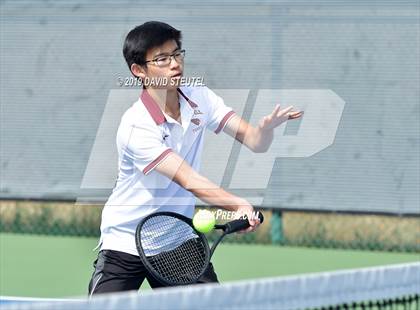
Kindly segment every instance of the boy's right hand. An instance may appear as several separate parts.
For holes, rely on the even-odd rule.
[[[237,207],[236,214],[235,218],[239,218],[245,215],[248,219],[250,225],[247,229],[239,231],[241,233],[245,233],[252,232],[256,230],[260,224],[260,223],[259,219],[255,217],[255,211],[252,205],[245,201],[245,202]]]

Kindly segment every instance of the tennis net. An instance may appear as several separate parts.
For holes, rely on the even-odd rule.
[[[25,303],[5,304],[2,309],[61,309],[65,310],[84,309],[90,310],[103,309],[214,309],[360,309],[420,309],[419,295],[420,291],[420,263],[404,264],[302,275],[234,282],[220,285],[210,284],[182,287],[160,289],[155,291],[120,293],[100,296],[90,299],[81,299],[72,301],[42,302],[29,304]]]

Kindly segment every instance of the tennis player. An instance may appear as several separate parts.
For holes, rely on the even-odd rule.
[[[254,211],[252,205],[244,199],[236,196],[224,190],[199,173],[200,161],[203,144],[204,130],[210,130],[217,134],[224,132],[242,143],[251,150],[258,153],[267,151],[273,141],[273,130],[287,120],[299,118],[303,112],[293,110],[292,106],[282,109],[277,105],[271,114],[264,117],[256,127],[251,126],[226,105],[223,100],[207,87],[183,86],[180,82],[183,75],[185,52],[182,48],[180,31],[162,22],[151,21],[136,27],[127,34],[123,49],[124,57],[132,74],[143,82],[143,90],[138,99],[123,115],[117,134],[117,146],[119,158],[119,173],[114,189],[103,209],[101,227],[100,250],[94,264],[94,271],[89,284],[89,295],[93,294],[132,290],[138,290],[146,277],[152,288],[161,287],[160,283],[148,275],[139,258],[135,242],[135,229],[140,220],[149,214],[160,211],[169,211],[176,212],[191,218],[193,215],[196,196],[209,204],[231,211],[248,215],[250,226],[245,232],[254,231],[258,226],[258,220],[251,217]],[[219,282],[211,264],[198,283]],[[159,253],[159,232],[149,232],[156,235],[156,241],[150,245],[149,254]]]

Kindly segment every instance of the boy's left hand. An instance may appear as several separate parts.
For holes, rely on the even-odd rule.
[[[272,113],[262,118],[259,124],[259,128],[262,130],[271,130],[277,127],[283,123],[284,122],[290,119],[296,119],[302,116],[304,112],[302,111],[292,111],[294,107],[290,106],[282,110],[280,110],[280,105],[276,105],[276,106]]]

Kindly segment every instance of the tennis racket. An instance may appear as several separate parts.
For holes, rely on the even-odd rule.
[[[138,224],[135,237],[137,249],[141,260],[148,272],[157,280],[165,285],[172,286],[193,284],[202,276],[209,265],[212,256],[217,246],[226,235],[248,228],[249,224],[248,220],[243,218],[239,219],[220,225],[215,225],[215,229],[223,231],[222,233],[214,243],[210,250],[208,242],[205,236],[193,228],[192,219],[176,213],[170,212],[157,212],[146,217]],[[258,212],[258,216],[260,223],[264,222],[262,212]],[[155,249],[157,243],[159,248]]]

